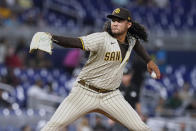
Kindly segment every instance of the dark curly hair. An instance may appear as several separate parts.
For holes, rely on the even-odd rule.
[[[148,41],[148,37],[145,27],[140,24],[136,22],[132,22],[132,26],[128,29],[128,35],[130,35],[136,38],[136,39],[140,39],[146,42]],[[106,21],[104,25],[103,30],[107,32],[111,35],[113,36],[111,29],[111,21]]]

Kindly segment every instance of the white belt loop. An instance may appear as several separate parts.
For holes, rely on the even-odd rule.
[[[85,86],[89,88],[89,85],[91,85],[87,82],[85,82]]]

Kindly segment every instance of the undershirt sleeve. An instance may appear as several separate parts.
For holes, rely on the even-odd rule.
[[[83,49],[83,44],[80,38],[65,37],[63,36],[52,35],[52,41],[57,44],[63,47],[68,48],[78,48]]]
[[[139,40],[136,40],[135,46],[133,48],[137,55],[141,57],[147,64],[151,59],[150,55],[148,53],[140,43]]]

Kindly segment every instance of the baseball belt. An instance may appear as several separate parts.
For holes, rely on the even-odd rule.
[[[79,82],[78,80],[78,83],[84,86],[89,88],[90,89],[99,93],[106,93],[114,91],[118,89],[118,88],[114,90],[113,90],[99,89],[91,85],[87,84],[84,80],[80,80]]]

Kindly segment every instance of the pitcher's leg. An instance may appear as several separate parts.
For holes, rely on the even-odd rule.
[[[151,131],[149,127],[143,122],[137,113],[129,104],[120,93],[121,92],[117,91],[110,97],[109,96],[104,99],[102,104],[101,109],[107,113],[112,117],[118,121],[129,129],[135,131]]]
[[[41,131],[59,131],[60,129],[61,128],[68,125],[81,116],[93,109],[96,105],[96,96],[93,97],[91,96],[95,94],[90,94],[89,96],[89,91],[83,89],[79,87],[77,87],[77,90],[70,93],[70,94],[60,105],[50,120]]]

